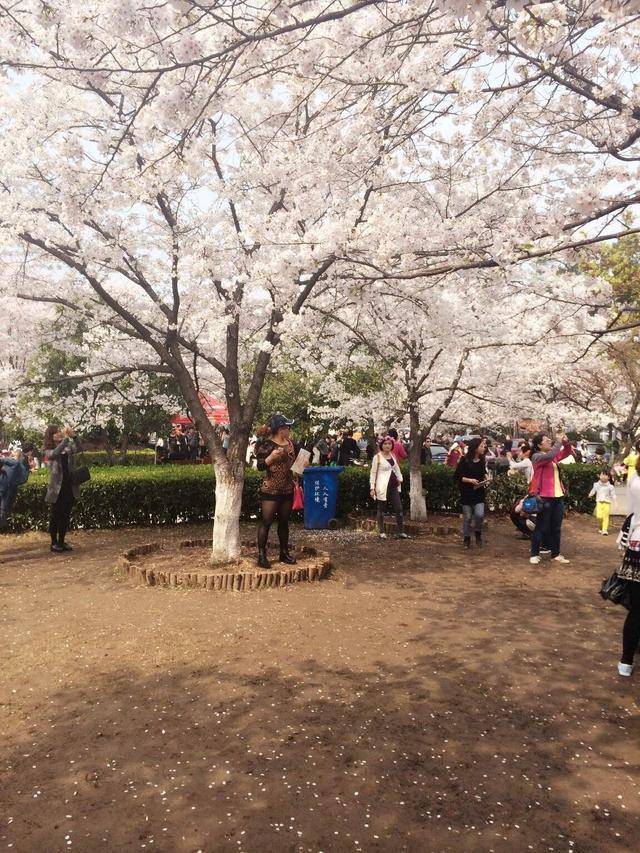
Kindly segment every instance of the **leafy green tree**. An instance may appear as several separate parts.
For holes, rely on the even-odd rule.
[[[319,431],[326,431],[331,425],[330,420],[317,415],[314,411],[325,406],[327,401],[318,393],[318,380],[307,375],[291,360],[286,360],[267,373],[254,421],[254,430],[266,422],[273,413],[278,411],[282,412],[295,421],[295,434],[298,439],[312,439]]]
[[[623,325],[640,324],[640,235],[634,234],[599,246],[594,255],[580,264],[580,270],[604,281],[611,287],[615,312],[615,329]]]
[[[22,412],[26,422],[57,423],[69,421],[75,425],[82,437],[104,443],[111,464],[124,461],[130,443],[153,432],[168,430],[171,416],[180,409],[182,402],[175,379],[164,375],[146,377],[144,385],[127,375],[115,381],[109,378],[86,381],[84,377],[86,358],[63,351],[47,343],[42,343],[27,368],[27,386],[19,401],[18,412]],[[78,345],[82,343],[83,330],[78,327],[73,337]]]

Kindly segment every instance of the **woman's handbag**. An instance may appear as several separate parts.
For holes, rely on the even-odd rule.
[[[303,509],[304,505],[304,500],[303,491],[299,484],[295,482],[294,487],[294,494],[292,508],[294,510],[299,510]]]
[[[71,481],[73,485],[79,486],[88,481],[91,477],[89,469],[87,465],[82,465],[75,468],[71,473]]]
[[[543,502],[539,495],[529,495],[522,501],[522,509],[529,514],[535,514],[541,512],[543,507]]]
[[[600,590],[601,597],[605,600],[611,601],[612,603],[621,605],[628,610],[630,609],[630,598],[629,581],[619,577],[615,571],[608,579],[603,580]]]
[[[72,485],[79,486],[90,480],[91,476],[88,466],[85,464],[84,455],[82,454],[82,464],[74,468],[70,473]]]
[[[540,483],[538,480],[536,491],[530,491],[523,501],[523,510],[529,514],[536,514],[542,512],[544,504],[540,494]],[[534,481],[533,478],[530,484],[530,490],[533,485]]]

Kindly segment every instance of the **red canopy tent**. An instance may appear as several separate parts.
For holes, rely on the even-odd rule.
[[[199,398],[209,421],[215,425],[221,424],[225,425],[229,423],[229,416],[226,404],[209,395],[200,392]],[[192,419],[185,414],[181,413],[171,417],[171,423],[175,426],[188,426],[193,424]]]

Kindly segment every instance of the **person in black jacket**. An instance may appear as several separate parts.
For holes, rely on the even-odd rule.
[[[353,430],[346,430],[343,434],[338,455],[338,465],[345,466],[353,464],[354,460],[359,458],[360,454],[360,449],[357,443],[353,437]]]
[[[463,516],[463,541],[466,548],[470,548],[471,538],[471,522],[473,518],[476,544],[482,545],[482,527],[484,518],[485,500],[485,488],[488,478],[485,457],[487,444],[484,438],[476,437],[469,441],[466,454],[459,461],[455,472],[455,476],[459,483]]]

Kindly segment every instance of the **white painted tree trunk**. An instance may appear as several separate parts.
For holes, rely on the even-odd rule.
[[[422,473],[420,463],[423,438],[424,434],[420,427],[417,406],[410,406],[410,433],[411,447],[409,455],[410,477],[410,517],[412,521],[423,521],[427,520],[426,499],[424,493],[422,481]]]
[[[412,459],[410,463],[410,517],[412,521],[423,521],[427,519],[426,500],[423,489],[421,468],[419,463],[420,459],[418,454],[418,462],[416,467]]]
[[[241,513],[244,478],[242,473],[222,472],[216,475],[215,500],[215,508],[211,563],[216,564],[224,563],[235,560],[240,556],[241,545],[240,536],[240,517]]]

